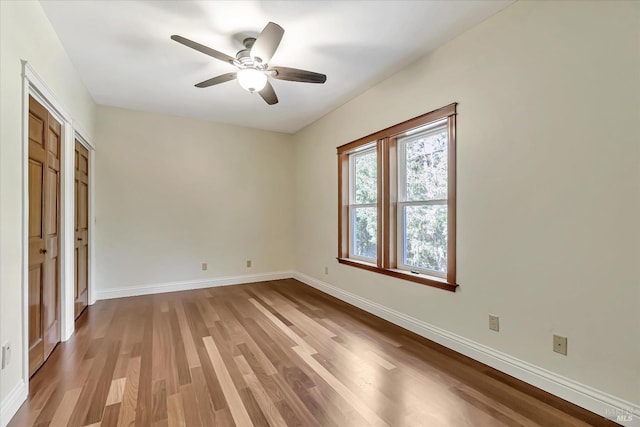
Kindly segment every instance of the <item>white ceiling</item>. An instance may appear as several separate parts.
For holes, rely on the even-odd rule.
[[[84,83],[97,103],[139,110],[160,112],[263,129],[294,133],[424,55],[509,5],[511,1],[181,1],[40,1],[45,12],[75,65]],[[178,34],[233,56],[242,48],[241,40],[248,35],[256,36],[270,20],[285,28],[284,38],[270,64],[299,68],[327,74],[327,83],[322,85],[272,80],[280,102],[270,107],[257,95],[245,91],[234,81],[203,89],[195,88],[194,84],[215,76],[236,70],[231,66],[170,40],[171,34]]]

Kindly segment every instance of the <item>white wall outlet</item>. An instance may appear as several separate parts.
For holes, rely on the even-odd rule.
[[[324,269],[324,274],[327,275],[329,274],[329,270],[327,266],[325,266]]]
[[[247,268],[251,268],[252,262],[251,260],[247,260],[246,263]]]
[[[495,315],[489,315],[489,329],[493,331],[499,332],[499,317]]]
[[[201,267],[202,271],[206,271],[208,268],[208,264],[206,263],[202,263]]]
[[[553,338],[553,351],[560,354],[565,355],[567,355],[567,337],[560,336],[558,335],[554,335]]]
[[[9,365],[11,358],[11,344],[7,341],[2,347],[2,354],[1,365],[2,369]]]

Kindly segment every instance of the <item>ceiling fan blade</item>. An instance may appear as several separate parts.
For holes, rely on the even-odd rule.
[[[268,70],[277,72],[273,77],[273,78],[277,79],[298,82],[315,83],[326,83],[326,75],[322,74],[299,69],[292,68],[286,67],[273,67]]]
[[[188,39],[178,35],[172,35],[171,39],[175,41],[212,57],[220,60],[226,62],[233,64],[235,59],[235,58],[213,49]]]
[[[231,72],[233,73],[228,73],[221,75],[215,77],[204,81],[194,85],[199,88],[203,88],[208,87],[222,83],[236,79],[237,72]]]
[[[269,22],[258,37],[251,49],[251,57],[255,60],[259,59],[258,62],[265,63],[269,62],[279,45],[282,39],[285,30],[277,24]]]
[[[273,105],[278,103],[278,99],[276,94],[272,85],[267,81],[266,85],[265,86],[259,93],[262,98],[270,105]]]

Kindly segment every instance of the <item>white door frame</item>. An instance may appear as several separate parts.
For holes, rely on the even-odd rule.
[[[62,125],[60,180],[60,307],[60,331],[61,341],[67,341],[75,330],[74,303],[74,230],[74,219],[75,141],[76,137],[86,145],[90,154],[90,162],[92,163],[94,147],[84,132],[77,132],[81,127],[72,118],[30,63],[23,60],[23,64],[22,159],[22,305],[22,377],[27,390],[29,385],[29,361],[28,316],[29,307],[28,290],[29,249],[28,236],[29,201],[28,197],[29,121],[29,95],[47,108],[50,112]],[[93,289],[94,253],[92,236],[90,236],[89,256],[90,270],[88,289],[88,301],[91,305],[95,300]],[[93,172],[91,169],[90,184],[89,215],[90,226],[94,223],[93,216]]]
[[[94,227],[95,222],[94,215],[94,211],[95,193],[94,189],[95,183],[95,146],[89,139],[85,138],[86,132],[82,131],[78,123],[74,121],[73,126],[75,130],[74,136],[88,151],[89,160],[88,187],[89,194],[88,203],[88,238],[89,242],[88,247],[88,284],[87,282],[88,295],[87,300],[89,305],[93,305],[96,300],[94,289],[95,277],[95,273],[94,262],[95,258]],[[75,166],[74,164],[73,172],[75,181]],[[71,213],[76,208],[73,204]],[[73,190],[73,182],[72,184],[72,192]]]

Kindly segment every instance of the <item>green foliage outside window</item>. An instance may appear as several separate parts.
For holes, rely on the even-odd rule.
[[[377,209],[374,207],[360,207],[354,209],[353,216],[354,231],[353,229],[354,254],[361,257],[370,258],[375,259],[377,254]],[[376,152],[372,151],[364,154],[354,156],[355,166],[355,204],[368,204],[377,202],[377,165]]]
[[[422,137],[412,137],[406,140],[405,146],[406,166],[406,191],[405,202],[420,202],[442,200],[446,200],[448,176],[447,165],[447,135],[446,130],[436,133],[431,132]],[[447,261],[447,202],[443,204],[404,206],[405,243],[403,264],[416,267],[446,273]]]
[[[406,161],[403,202],[428,202],[441,201],[434,204],[418,204],[403,206],[404,237],[403,264],[415,267],[445,273],[447,265],[447,185],[448,181],[447,134],[446,130],[441,128],[439,132],[429,131],[423,135],[407,137],[404,141],[404,161]],[[362,207],[354,207],[352,214],[353,232],[353,255],[375,259],[377,254],[377,209],[373,207]],[[355,190],[354,205],[377,203],[377,160],[375,150],[366,153],[354,155]]]

